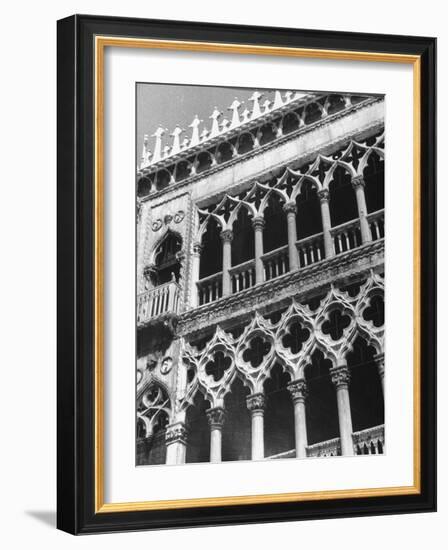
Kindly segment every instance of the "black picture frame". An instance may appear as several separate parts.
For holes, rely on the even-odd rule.
[[[58,150],[57,154],[58,206],[58,358],[57,407],[58,425],[57,490],[58,494],[57,527],[73,534],[216,525],[378,515],[436,511],[436,153],[436,42],[435,38],[312,30],[137,19],[83,15],[75,15],[58,21],[57,32]],[[95,105],[94,40],[96,35],[254,45],[420,56],[421,132],[420,168],[421,186],[421,273],[420,306],[421,363],[420,376],[421,398],[420,437],[421,445],[420,492],[416,494],[286,502],[149,510],[97,512],[95,505],[95,337],[95,203],[94,188],[95,166]]]

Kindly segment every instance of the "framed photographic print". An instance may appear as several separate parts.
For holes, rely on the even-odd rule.
[[[129,530],[431,511],[436,507],[435,393],[435,38],[426,38],[73,15],[58,22],[58,528],[75,534]]]

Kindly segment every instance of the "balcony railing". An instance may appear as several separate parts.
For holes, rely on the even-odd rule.
[[[299,266],[302,268],[322,260],[325,256],[323,238],[323,234],[321,233],[299,240],[296,244],[299,262]]]
[[[265,281],[270,280],[284,274],[289,271],[288,246],[282,246],[263,255],[262,259],[264,267]]]
[[[367,218],[368,219],[372,237],[372,240],[378,240],[384,237],[384,210],[380,210],[375,212],[368,215]]]
[[[384,430],[384,425],[380,425],[372,428],[368,428],[353,434],[354,449],[356,454],[383,454],[385,445]]]
[[[385,447],[384,436],[384,425],[379,425],[352,434],[354,453],[360,455],[384,454]],[[341,456],[341,449],[340,438],[336,438],[311,445],[306,448],[307,457],[320,457]],[[275,459],[294,458],[296,455],[294,448],[268,457],[268,459]]]
[[[178,310],[180,294],[180,288],[178,284],[173,281],[154,288],[139,295],[137,301],[137,322],[142,323],[162,315],[170,313],[177,314]]]
[[[233,267],[229,270],[230,274],[232,292],[235,293],[246,289],[252,287],[255,283],[255,260],[250,260],[243,263]]]
[[[356,219],[332,228],[331,233],[333,240],[335,254],[339,254],[356,248],[362,244],[359,219]]]
[[[217,300],[222,297],[222,272],[220,272],[204,278],[200,280],[197,284],[198,293],[199,305],[203,305]]]

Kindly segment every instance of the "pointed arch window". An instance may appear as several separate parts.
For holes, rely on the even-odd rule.
[[[170,231],[159,245],[155,253],[154,260],[154,265],[155,264],[152,276],[154,286],[158,286],[171,281],[179,282],[181,265],[178,254],[181,250],[182,246],[182,240],[180,236]]]

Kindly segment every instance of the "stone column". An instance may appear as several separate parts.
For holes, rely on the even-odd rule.
[[[191,308],[197,307],[199,302],[198,295],[198,291],[197,282],[199,281],[200,267],[200,258],[202,250],[202,245],[198,242],[193,244],[193,250],[191,268],[191,276],[190,299],[190,304]]]
[[[256,284],[264,282],[264,267],[262,258],[263,254],[263,230],[265,225],[265,221],[263,217],[259,216],[253,218],[252,223],[254,229],[255,247],[255,278]]]
[[[294,408],[295,430],[295,438],[296,458],[304,458],[307,456],[306,449],[308,445],[307,437],[306,418],[305,403],[307,392],[305,379],[300,379],[290,382],[288,385],[288,389],[292,397]]]
[[[360,220],[361,239],[363,244],[371,241],[372,239],[371,231],[369,223],[367,217],[367,208],[366,204],[364,188],[365,184],[364,180],[362,176],[357,176],[352,179],[352,185],[355,191],[357,203],[359,220]]]
[[[353,441],[352,436],[353,431],[352,424],[349,393],[348,387],[350,379],[350,374],[348,366],[346,364],[342,364],[337,367],[330,370],[331,378],[336,387],[338,412],[340,435],[341,447],[342,455],[346,456],[350,456],[354,455]]]
[[[322,221],[325,254],[325,258],[330,258],[334,256],[334,248],[333,239],[331,233],[331,219],[329,205],[329,192],[327,189],[323,189],[317,193],[320,201]]]
[[[252,460],[259,460],[264,458],[264,411],[265,401],[264,394],[260,393],[256,393],[247,397],[247,407],[251,413],[252,437]]]
[[[297,235],[296,218],[297,210],[295,201],[286,202],[283,208],[285,212],[287,217],[288,239],[289,263],[289,270],[292,271],[297,270],[299,267],[297,248],[296,244],[297,240]]]
[[[206,412],[210,428],[210,462],[215,463],[221,462],[222,456],[222,429],[225,416],[225,410],[221,407],[214,407]]]
[[[384,353],[382,353],[375,356],[374,359],[376,363],[381,382],[382,389],[383,393],[383,398],[384,396],[384,376],[385,370],[384,357]]]
[[[232,291],[231,286],[230,270],[231,266],[231,245],[233,238],[233,230],[223,230],[220,235],[223,243],[223,259],[222,290],[223,296],[227,296],[231,294]]]
[[[166,457],[166,464],[184,464],[186,457],[187,430],[183,421],[167,426],[166,435],[166,444],[167,448]]]

